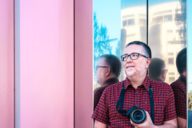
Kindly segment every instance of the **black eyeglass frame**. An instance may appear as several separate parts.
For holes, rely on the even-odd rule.
[[[129,58],[132,60],[136,60],[141,56],[145,58],[150,58],[148,57],[147,56],[140,53],[135,52],[130,54],[125,54],[121,55],[121,61],[125,61]],[[134,59],[134,57],[135,57],[135,58]]]
[[[109,68],[109,66],[104,66],[98,65],[97,67],[96,65],[96,70],[99,68]]]

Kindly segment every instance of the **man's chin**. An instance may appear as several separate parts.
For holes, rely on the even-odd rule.
[[[126,75],[127,77],[131,77],[134,76],[134,72],[127,72]]]

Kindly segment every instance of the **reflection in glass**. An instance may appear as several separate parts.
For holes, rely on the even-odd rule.
[[[192,61],[191,57],[192,53],[192,29],[187,29],[187,43],[188,41],[187,49],[188,47],[187,52],[188,56],[187,67],[188,75],[187,73],[188,80],[187,78],[188,82],[187,80],[188,86],[188,109],[189,107],[188,111],[189,109],[188,114],[188,128],[192,128]],[[192,1],[190,0],[188,0],[187,3],[187,28],[192,28],[192,22],[191,24],[192,18],[192,14],[191,16],[192,8]]]
[[[125,0],[122,1],[121,15],[122,31],[120,32],[123,32],[125,37],[122,37],[122,44],[124,44],[123,47],[126,43],[137,40],[140,41],[146,42],[146,32],[147,34],[146,25],[146,1],[142,0],[141,3],[138,3],[133,0],[130,0],[126,2]]]
[[[111,54],[115,55],[119,57],[121,54],[121,49],[118,47],[121,47],[120,35],[121,30],[120,29],[120,1],[114,0],[104,0],[106,1],[100,0],[94,0],[93,3],[94,12],[93,23],[93,30],[94,36],[93,40],[94,44],[94,54],[93,52],[94,58],[94,67],[94,84],[93,82],[94,86],[93,89],[94,89],[99,86],[97,82],[96,81],[96,63],[98,60],[99,56],[103,55],[104,54]]]
[[[177,0],[165,0],[162,2],[155,3],[153,0],[149,0],[149,14],[148,18],[149,22],[148,29],[149,36],[148,37],[148,41],[151,48],[152,49],[153,57],[158,57],[164,59],[165,63],[166,63],[166,67],[168,70],[166,81],[167,83],[171,83],[178,78],[179,75],[176,68],[176,62],[175,64],[177,54],[180,50],[186,46],[186,40],[185,33],[186,29],[185,24],[186,26],[185,15],[185,9],[183,9],[185,4],[181,2],[183,1]]]

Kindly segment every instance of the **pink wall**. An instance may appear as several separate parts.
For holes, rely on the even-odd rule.
[[[13,23],[14,23],[13,16],[14,16],[13,11],[13,0],[0,0],[0,128],[13,128],[14,124],[14,62],[14,36],[13,32],[14,28]]]
[[[74,69],[73,46],[74,48],[73,27],[73,1],[63,0],[20,0],[20,102],[18,99],[17,104],[20,104],[20,128],[73,128],[74,110]]]
[[[90,0],[76,0],[75,3],[75,128],[89,128],[93,127],[92,122],[91,116],[93,111],[92,112],[93,107],[92,92],[92,84],[93,86],[92,79],[92,28],[92,1]]]
[[[88,0],[76,0],[72,1],[64,0],[35,0],[31,1],[23,0],[15,0],[16,11],[15,14],[15,23],[13,17],[14,10],[13,1],[1,0],[0,3],[0,81],[0,128],[14,128],[14,78],[15,76],[16,102],[15,100],[16,111],[15,128],[88,128],[92,127],[92,121],[91,117],[92,111],[92,42],[92,2]],[[14,23],[15,25],[15,41],[16,43],[14,47]],[[14,48],[16,58],[14,63]],[[14,64],[16,68],[14,77]]]

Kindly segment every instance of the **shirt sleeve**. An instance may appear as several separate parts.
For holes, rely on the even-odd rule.
[[[168,121],[176,118],[175,102],[174,94],[172,89],[169,85],[168,87],[168,91],[169,89],[168,94],[166,102],[165,111],[165,121]]]
[[[93,119],[106,124],[109,124],[109,108],[108,110],[109,106],[108,108],[107,97],[108,99],[107,95],[106,90],[105,88],[104,92],[103,92],[98,104],[97,105],[94,112],[92,116]]]

